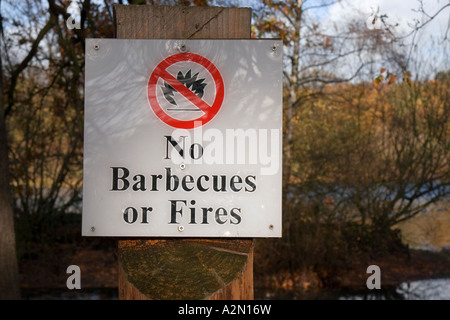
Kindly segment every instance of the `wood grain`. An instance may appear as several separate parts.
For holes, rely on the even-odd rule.
[[[195,7],[174,7],[170,6],[114,5],[115,17],[115,22],[116,38],[139,39],[229,39],[250,38],[251,34],[251,8]]]

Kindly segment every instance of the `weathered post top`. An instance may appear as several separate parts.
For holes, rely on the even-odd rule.
[[[141,39],[247,39],[251,37],[251,8],[196,7],[187,7],[128,5],[114,5],[115,17],[115,22],[116,38]]]

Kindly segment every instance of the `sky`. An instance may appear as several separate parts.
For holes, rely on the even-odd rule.
[[[326,12],[322,14],[322,21],[331,24],[333,23],[338,24],[355,16],[360,15],[367,16],[366,25],[369,29],[382,26],[380,20],[376,21],[373,25],[373,19],[374,15],[382,16],[386,15],[385,21],[388,25],[397,26],[392,29],[396,35],[405,37],[403,42],[411,48],[410,55],[412,61],[416,60],[422,62],[410,67],[415,69],[416,73],[434,72],[434,70],[450,70],[450,64],[449,54],[450,50],[450,0],[422,0],[423,12],[418,11],[421,3],[417,0],[344,0],[327,8]],[[447,6],[433,19],[422,28],[414,35],[413,31],[415,24],[421,25],[445,6]]]
[[[408,49],[412,71],[425,77],[430,77],[437,70],[450,70],[450,0],[343,0],[339,1],[327,0],[303,0],[303,8],[319,5],[323,3],[335,3],[329,6],[308,11],[315,21],[319,22],[324,32],[328,34],[333,34],[336,27],[345,26],[347,22],[354,18],[366,17],[366,25],[369,29],[382,27],[380,19],[372,24],[374,15],[385,16],[385,21],[388,25],[396,27],[391,28],[395,35],[404,37],[403,42]],[[256,8],[261,4],[262,0],[235,0],[234,3],[241,7],[251,7]],[[433,16],[443,7],[445,7],[439,14],[415,34],[413,32],[416,23],[422,24],[429,19],[426,15]],[[424,13],[418,11],[422,3]],[[419,63],[413,61],[421,61]]]
[[[397,25],[393,30],[398,35],[409,35],[415,22],[423,23],[426,16],[417,10],[422,2],[425,13],[431,16],[443,7],[447,6],[415,36],[404,37],[405,44],[412,48],[410,55],[423,63],[418,67],[423,70],[450,70],[450,60],[449,56],[450,48],[450,0],[341,0],[329,6],[309,11],[324,29],[344,25],[353,17],[367,17],[366,24],[367,28],[376,28],[380,26],[377,22],[372,25],[374,14],[387,16],[386,22],[391,25]],[[241,7],[252,7],[257,8],[263,0],[234,0],[233,3]],[[303,0],[304,9],[321,3],[334,2],[333,0]],[[14,10],[8,6],[8,1],[3,6],[2,11]],[[74,0],[71,5],[75,5],[78,0]],[[72,8],[68,8],[68,12],[72,12]],[[92,0],[96,2],[103,2],[99,0]],[[22,51],[27,48],[22,46]],[[47,2],[43,0],[44,5]]]
[[[417,11],[421,3],[416,0],[344,0],[333,5],[327,9],[327,13],[324,19],[331,21],[341,21],[360,12],[365,15],[370,19],[377,11],[379,15],[387,15],[387,23],[394,25],[398,23],[397,32],[405,34],[411,31],[411,27],[415,21],[425,21],[426,17],[421,13]],[[441,12],[434,20],[427,25],[426,29],[426,33],[437,35],[445,35],[448,28],[450,11],[450,6]],[[431,16],[435,14],[443,6],[450,3],[448,0],[422,0],[424,11]]]

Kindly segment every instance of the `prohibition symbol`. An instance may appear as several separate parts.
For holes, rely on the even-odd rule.
[[[180,53],[171,56],[165,59],[156,66],[151,75],[148,82],[148,99],[151,107],[155,115],[166,124],[175,128],[186,129],[190,129],[201,126],[209,122],[218,112],[222,105],[224,97],[224,84],[221,74],[211,61],[199,55],[191,53]],[[186,116],[189,110],[191,114],[195,114],[194,118],[184,119],[180,119],[177,114]],[[209,94],[209,103],[207,98],[202,95],[207,87]],[[209,80],[204,83],[205,79],[200,79],[199,74],[206,75]],[[178,105],[188,105],[190,108],[183,108]],[[199,69],[200,72],[192,72],[192,69]],[[178,99],[179,103],[174,100]],[[176,97],[173,93],[177,93]]]

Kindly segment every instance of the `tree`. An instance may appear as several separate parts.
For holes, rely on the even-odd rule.
[[[22,231],[21,236],[37,238],[44,234],[43,221],[51,221],[55,214],[80,203],[81,196],[82,116],[83,103],[82,88],[83,45],[85,34],[85,26],[92,26],[92,15],[98,14],[100,10],[93,10],[87,15],[91,8],[90,1],[84,1],[81,16],[83,29],[67,30],[66,23],[68,14],[64,5],[58,5],[53,1],[49,1],[48,6],[39,0],[17,3],[3,2],[1,26],[9,25],[2,33],[2,57],[5,62],[2,67],[2,90],[3,94],[1,104],[1,185],[1,208],[2,228],[0,246],[2,251],[1,268],[1,297],[18,297],[19,285],[13,222],[13,209],[16,217],[16,229]],[[112,23],[108,23],[109,27],[112,31]]]
[[[2,60],[2,53],[0,49],[0,91],[2,94],[2,99],[0,99],[0,258],[0,299],[20,299],[19,275],[16,251],[14,225],[14,219],[12,205],[12,197],[10,185],[9,165],[7,141],[7,131],[5,119],[3,94],[4,90]],[[3,18],[0,11],[0,30],[3,34]]]
[[[279,263],[274,269],[288,270],[294,284],[299,271],[305,274],[312,271],[318,274],[323,284],[332,285],[337,271],[346,269],[353,261],[403,249],[398,232],[391,229],[397,222],[412,217],[431,202],[436,201],[448,194],[448,141],[444,132],[448,133],[448,112],[445,103],[445,87],[411,81],[411,62],[410,51],[404,36],[399,36],[390,24],[384,24],[379,28],[367,28],[365,16],[349,20],[333,33],[329,28],[323,28],[310,12],[336,3],[336,1],[267,1],[258,9],[254,32],[256,36],[269,35],[283,38],[285,46],[284,92],[283,213],[283,239],[266,241],[274,247],[269,251],[277,256],[272,259],[260,250],[261,261]],[[420,99],[425,99],[429,108],[418,107]],[[426,93],[433,87],[434,100]],[[425,196],[429,201],[418,203]]]
[[[283,1],[265,0],[254,4],[254,37],[279,36],[285,44],[284,95],[283,212],[284,222],[283,239],[272,241],[271,259],[282,261],[293,274],[300,268],[322,272],[323,279],[330,278],[330,263],[337,269],[339,257],[346,254],[344,248],[361,235],[367,240],[369,223],[388,229],[397,222],[412,216],[422,209],[415,199],[425,195],[425,189],[441,197],[445,195],[435,182],[448,182],[448,121],[448,80],[448,71],[437,74],[435,83],[413,81],[408,69],[412,62],[410,48],[417,45],[416,33],[450,6],[445,4],[438,12],[430,14],[421,9],[426,20],[415,25],[412,33],[399,37],[389,25],[376,29],[366,28],[366,17],[349,21],[339,29],[326,28],[318,22],[313,12],[330,6],[339,1]],[[71,15],[66,11],[70,1],[59,0],[15,2],[4,0],[8,7],[1,23],[7,26],[2,34],[2,76],[3,94],[0,122],[1,155],[0,170],[6,174],[1,174],[0,199],[1,236],[0,250],[7,250],[12,258],[13,246],[12,205],[16,219],[16,230],[31,237],[30,241],[50,242],[44,235],[52,235],[66,212],[79,212],[81,202],[84,42],[86,37],[113,37],[112,5],[115,1],[78,1],[80,29],[68,29],[66,22]],[[133,4],[208,5],[207,0],[125,1],[117,2]],[[15,277],[17,266],[12,259],[1,259],[1,275],[17,284]],[[229,5],[226,1],[215,1],[220,4]]]
[[[81,213],[81,207],[84,79],[84,49],[86,36],[113,38],[112,6],[115,1],[107,0],[102,2],[55,0],[42,1],[34,0],[19,2],[6,0],[2,9],[2,21],[7,27],[2,32],[2,57],[5,61],[1,69],[3,77],[0,125],[1,143],[0,232],[0,268],[1,297],[18,297],[19,286],[14,229],[18,234],[19,255],[30,254],[31,244],[38,243],[36,255],[44,248],[51,248],[55,241],[66,241],[71,235],[64,232],[60,227],[68,213]],[[71,16],[68,10],[69,4],[78,6],[77,28],[69,28],[67,22]],[[167,0],[158,3],[193,5],[207,5],[207,1],[201,0],[197,1]],[[129,4],[145,4],[146,1],[130,1]],[[14,228],[13,215],[17,221]]]
[[[285,44],[284,96],[283,175],[283,223],[285,227],[283,231],[284,239],[288,242],[294,238],[297,231],[294,227],[299,217],[292,199],[298,195],[294,189],[299,182],[298,175],[296,171],[307,159],[296,158],[297,153],[296,132],[298,128],[297,124],[302,113],[310,103],[322,95],[327,85],[349,82],[357,78],[365,67],[373,65],[378,62],[373,53],[383,47],[386,52],[392,39],[392,35],[383,30],[369,30],[360,26],[366,21],[350,21],[344,29],[337,30],[333,33],[322,27],[311,12],[331,6],[339,1],[280,1],[264,0],[262,6],[256,10],[257,17],[254,30],[255,36],[260,37],[267,35],[281,38]],[[289,259],[293,259],[294,253],[288,253]]]

